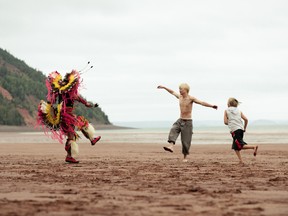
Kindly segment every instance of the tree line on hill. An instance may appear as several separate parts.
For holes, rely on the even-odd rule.
[[[23,61],[16,58],[8,52],[0,48],[0,125],[9,125],[22,126],[31,124],[31,119],[36,120],[37,110],[39,102],[46,99],[47,89],[45,83],[46,76],[41,72],[30,67]],[[92,123],[101,124],[111,124],[106,114],[102,111],[100,107],[92,109],[88,109],[81,104],[77,104],[74,112],[78,115],[82,115],[89,119]]]

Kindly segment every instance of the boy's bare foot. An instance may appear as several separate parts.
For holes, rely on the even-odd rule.
[[[169,152],[173,153],[173,145],[169,145],[171,146],[167,146],[163,147],[165,151],[169,151]]]
[[[184,163],[188,162],[188,159],[183,159],[183,161]]]
[[[165,151],[168,151],[172,153],[174,152],[173,148],[173,144],[168,145],[170,146],[165,146],[163,147]]]
[[[254,151],[253,155],[256,156],[257,154],[258,147],[257,145],[254,149]]]
[[[239,163],[237,164],[241,165],[245,165],[243,161],[239,161]]]

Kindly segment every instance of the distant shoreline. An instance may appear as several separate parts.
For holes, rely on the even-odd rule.
[[[16,126],[0,125],[0,132],[29,132],[42,131],[42,129],[41,127],[21,126]],[[113,130],[128,129],[132,129],[132,127],[128,127],[113,125],[106,125],[102,124],[100,125],[94,125],[95,129],[98,130]]]

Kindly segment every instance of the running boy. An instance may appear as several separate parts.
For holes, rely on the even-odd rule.
[[[246,130],[248,124],[248,120],[246,116],[238,109],[238,105],[239,103],[237,99],[233,98],[229,98],[227,103],[228,107],[225,111],[224,114],[224,124],[228,126],[230,130],[233,140],[232,149],[236,151],[235,152],[238,158],[240,163],[243,164],[242,158],[240,152],[243,149],[253,149],[254,151],[254,156],[256,156],[258,148],[258,146],[251,145],[247,145],[247,143],[243,141],[244,133]],[[244,121],[244,126],[242,120],[242,118]]]
[[[212,105],[208,103],[199,100],[192,96],[188,94],[190,89],[189,85],[185,83],[184,83],[179,86],[179,94],[172,90],[163,86],[158,86],[158,89],[164,89],[168,92],[173,95],[178,99],[179,99],[180,111],[180,117],[173,125],[170,131],[168,139],[168,143],[170,143],[170,145],[166,147],[164,147],[164,150],[168,151],[173,153],[173,146],[174,146],[179,135],[181,132],[182,152],[184,156],[183,162],[187,162],[187,155],[189,155],[189,151],[191,144],[192,136],[193,132],[192,115],[192,111],[193,103],[200,104],[200,105],[217,109],[217,105]]]

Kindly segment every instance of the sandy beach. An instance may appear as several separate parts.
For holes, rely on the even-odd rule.
[[[65,156],[64,146],[47,138],[43,143],[43,137],[38,135],[29,136],[18,132],[2,132],[0,146],[0,215],[40,215],[66,216],[95,215],[158,215],[162,216],[173,215],[223,215],[227,216],[240,215],[288,215],[288,144],[260,144],[258,154],[255,158],[252,151],[243,151],[242,155],[246,165],[239,165],[236,157],[229,144],[192,144],[189,162],[183,164],[180,144],[177,144],[174,153],[163,152],[164,139],[163,144],[156,142],[143,143],[111,142],[107,138],[92,146],[83,140],[80,144],[79,164],[68,164],[64,162]],[[112,139],[113,133],[107,132],[103,135]]]

